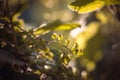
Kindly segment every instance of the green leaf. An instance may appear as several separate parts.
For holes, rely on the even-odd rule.
[[[71,4],[68,5],[68,7],[75,11],[76,11],[81,14],[88,13],[88,12],[92,12],[101,8],[105,5],[105,2],[102,0],[76,0],[76,1],[71,3]]]
[[[72,54],[71,51],[69,50],[69,48],[67,48],[67,47],[58,43],[55,42],[50,42],[48,46],[50,48],[50,50],[57,50],[59,52],[59,51],[62,51],[63,53]],[[58,54],[58,53],[55,53],[55,54]],[[54,53],[54,52],[53,53]]]
[[[54,55],[55,62],[56,60],[57,62],[61,61],[66,64],[68,63],[70,58],[72,54],[72,53],[69,48],[68,48],[65,46],[55,42],[50,42],[48,46],[50,50]]]
[[[76,1],[71,3],[71,4],[68,5],[69,8],[73,10],[78,12],[78,13],[82,14],[95,11],[96,10],[101,9],[105,4],[106,6],[113,5],[120,5],[120,0],[76,0]]]
[[[34,30],[34,34],[37,34],[35,35],[40,34],[46,32],[48,32],[54,30],[70,30],[80,26],[80,24],[76,23],[64,23],[58,20],[55,21],[47,24],[47,25],[40,27],[38,27],[38,28]]]

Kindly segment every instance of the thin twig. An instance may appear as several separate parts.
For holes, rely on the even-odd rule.
[[[28,45],[30,41],[34,41],[34,39],[30,36],[32,35],[28,35],[30,34],[25,30],[23,29],[18,25],[16,25],[18,28],[26,34],[28,38],[27,37],[25,41],[20,47],[19,45],[19,50],[20,50],[24,49],[22,48]]]
[[[23,0],[19,0],[17,3],[15,8],[14,11],[12,11],[11,15],[14,15],[17,9],[22,1]]]

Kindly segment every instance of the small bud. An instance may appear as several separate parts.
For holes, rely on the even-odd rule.
[[[79,50],[77,54],[77,57],[81,57],[79,56],[83,55],[83,50]]]
[[[63,39],[63,35],[59,35],[58,38],[59,42],[60,41]]]
[[[0,23],[0,29],[4,28],[4,24]]]
[[[78,48],[79,44],[78,46],[78,43],[75,43],[75,48]]]
[[[87,71],[82,71],[81,74],[82,78],[85,79],[87,78]]]
[[[6,42],[2,41],[1,44],[1,48],[5,47],[7,44]]]
[[[65,40],[66,47],[67,46],[68,46],[70,42],[67,37]]]
[[[65,57],[64,59],[64,64],[66,64],[66,66],[69,62]]]
[[[60,58],[63,58],[64,57],[64,53],[62,53],[61,55],[60,53]]]
[[[53,33],[51,37],[52,39],[56,39],[58,37],[57,33]]]

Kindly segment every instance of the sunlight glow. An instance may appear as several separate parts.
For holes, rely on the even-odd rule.
[[[44,3],[45,7],[49,8],[53,8],[57,3],[59,1],[55,0],[43,0],[43,5]]]
[[[96,66],[94,62],[88,62],[86,66],[87,70],[89,71],[93,71],[94,70]]]
[[[75,38],[77,35],[85,30],[85,27],[80,27],[82,28],[77,28],[73,29],[70,33],[71,37]]]

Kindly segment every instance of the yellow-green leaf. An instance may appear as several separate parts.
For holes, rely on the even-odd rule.
[[[69,8],[70,8],[75,11],[76,11],[81,14],[88,13],[88,12],[92,12],[101,8],[105,5],[105,2],[102,0],[76,0],[76,1],[70,4],[69,3]]]
[[[47,24],[47,25],[40,27],[38,27],[38,28],[34,30],[34,34],[39,34],[43,33],[47,31],[58,30],[70,30],[80,26],[80,24],[76,23],[71,23],[73,22],[68,23],[64,23],[58,20],[55,21]]]
[[[71,3],[71,4],[68,5],[70,9],[74,10],[75,11],[76,11],[81,14],[95,11],[96,10],[101,9],[105,4],[106,6],[113,5],[120,5],[120,0],[76,0],[76,1]]]

